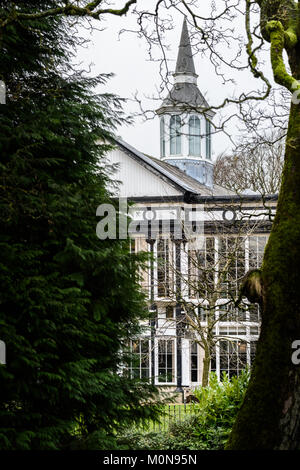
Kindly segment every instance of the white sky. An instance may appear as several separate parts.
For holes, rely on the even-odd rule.
[[[136,104],[133,100],[134,95],[137,91],[140,96],[152,96],[156,94],[156,89],[160,84],[159,66],[157,62],[150,61],[147,52],[146,41],[135,34],[125,33],[119,37],[119,31],[123,28],[136,29],[136,18],[129,14],[125,17],[120,17],[107,16],[105,22],[94,22],[95,26],[105,28],[101,31],[95,30],[91,33],[84,32],[91,40],[87,49],[81,49],[78,54],[78,60],[82,61],[86,67],[92,63],[92,75],[114,72],[115,77],[108,82],[105,91],[114,93],[122,97],[130,99],[124,108],[126,112],[133,112],[137,110]],[[194,56],[195,67],[198,74],[198,85],[200,90],[210,104],[218,105],[227,97],[261,87],[259,81],[254,79],[250,71],[242,72],[230,71],[237,84],[222,84],[222,80],[216,76],[214,68],[207,58],[198,54]],[[157,118],[145,121],[141,118],[136,118],[134,125],[123,127],[117,132],[123,139],[139,150],[153,156],[159,157],[159,123]],[[183,18],[180,14],[174,19],[175,29],[167,32],[166,40],[170,45],[168,52],[169,68],[172,72],[175,68]],[[229,139],[223,134],[213,135],[213,151],[214,157],[232,146]],[[159,107],[159,101],[144,100],[145,108],[155,109]],[[267,53],[266,64],[264,70],[269,80],[273,81]],[[237,136],[239,132],[232,123],[230,130],[233,135]],[[239,33],[243,35],[243,17],[238,25]],[[224,55],[228,52],[224,48]]]

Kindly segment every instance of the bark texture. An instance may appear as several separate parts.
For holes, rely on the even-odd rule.
[[[205,355],[203,359],[203,363],[202,380],[202,386],[204,387],[208,386],[209,382],[210,365],[211,357],[210,353],[208,348],[205,348]]]
[[[300,449],[300,367],[292,363],[292,344],[295,339],[300,339],[300,106],[292,104],[290,117],[282,182],[276,216],[266,249],[261,274],[262,298],[262,326],[252,377],[241,409],[239,413],[227,446],[228,449]],[[300,50],[296,51],[294,66],[300,63]]]
[[[276,216],[265,252],[260,277],[262,316],[262,327],[253,372],[243,404],[239,412],[227,445],[227,449],[300,449],[300,366],[292,363],[292,342],[300,337],[300,106],[295,99],[291,106],[285,156],[285,160]],[[260,0],[261,16],[261,28],[265,38],[271,42],[271,61],[275,81],[293,92],[300,90],[300,76],[299,15],[298,4],[290,0]],[[288,55],[291,74],[287,72],[283,59],[284,48]]]

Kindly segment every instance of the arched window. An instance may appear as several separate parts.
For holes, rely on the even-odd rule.
[[[176,155],[181,154],[181,133],[180,135],[181,127],[181,120],[180,116],[174,115],[170,117],[170,154],[172,155]]]
[[[164,117],[162,117],[160,121],[160,149],[161,157],[165,157],[165,124]]]
[[[200,119],[196,116],[191,116],[189,119],[189,155],[198,156],[200,156]]]
[[[210,160],[211,160],[211,124],[210,122],[206,120],[206,158]]]

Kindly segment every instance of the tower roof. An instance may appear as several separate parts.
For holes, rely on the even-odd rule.
[[[174,76],[174,84],[167,96],[163,101],[160,107],[155,111],[159,114],[172,111],[176,108],[187,111],[192,108],[194,109],[208,108],[208,103],[200,91],[197,85],[197,76],[195,69],[187,23],[186,18],[184,18],[181,35],[175,71]],[[213,111],[208,113],[209,114],[214,115]]]
[[[186,18],[184,18],[181,35],[180,43],[179,48],[176,65],[175,74],[189,74],[196,75],[194,63],[191,46],[189,35],[188,31]]]
[[[207,108],[209,105],[197,86],[197,85],[189,83],[176,83],[172,88],[168,95],[164,100],[157,112],[159,115],[165,111],[171,111],[175,108],[179,109],[183,112],[192,109],[196,109]],[[210,112],[211,115],[215,113]]]

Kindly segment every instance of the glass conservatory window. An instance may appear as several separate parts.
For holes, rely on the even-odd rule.
[[[150,376],[150,354],[149,339],[140,339],[142,340],[132,341],[131,343],[132,355],[131,374],[133,378],[148,379]]]
[[[180,132],[181,128],[181,120],[180,116],[174,115],[170,117],[170,154],[173,155],[177,155],[181,153],[181,136]]]
[[[188,250],[188,280],[189,298],[196,298],[197,296],[204,297],[209,294],[206,293],[212,289],[213,289],[215,270],[214,262],[215,252],[215,242],[214,237],[205,237],[203,245],[200,250]]]
[[[225,371],[229,378],[231,378],[234,376],[238,376],[241,371],[246,367],[247,363],[247,343],[244,341],[233,341],[222,340],[220,343],[220,378],[222,381],[222,375]]]
[[[263,258],[264,251],[268,238],[268,236],[256,236],[253,235],[249,236],[249,269],[253,269],[258,268],[261,266]]]
[[[221,285],[222,291],[221,296],[226,297],[237,293],[241,282],[245,274],[245,240],[243,237],[227,236],[219,238],[219,248],[218,257],[219,255],[218,269],[219,275],[222,280]]]
[[[191,352],[190,362],[190,366],[191,382],[198,382],[198,346],[196,342],[192,342],[191,344],[191,348],[190,352]]]
[[[173,339],[166,340],[162,339],[158,341],[158,381],[161,383],[171,383],[175,381],[175,344]]]
[[[189,155],[200,156],[200,119],[196,116],[191,116],[189,119]]]
[[[160,121],[160,147],[161,157],[165,157],[165,122],[163,116]]]
[[[207,159],[211,159],[211,123],[208,121],[206,121],[206,157]]]
[[[157,242],[157,293],[158,297],[168,297],[170,294],[170,290],[172,283],[172,277],[170,272],[172,264],[172,260],[171,255],[172,257],[171,247],[168,239],[159,239]]]
[[[238,376],[243,369],[248,365],[252,365],[255,357],[258,334],[255,334],[256,338],[252,337],[249,343],[240,339],[220,340],[218,346],[216,346],[212,352],[211,359],[211,371],[215,372],[219,380],[222,380],[223,371],[230,377]],[[220,336],[222,333],[220,330]]]

